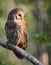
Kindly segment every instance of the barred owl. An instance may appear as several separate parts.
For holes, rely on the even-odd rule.
[[[27,24],[24,19],[24,15],[25,15],[23,10],[20,8],[16,8],[12,10],[11,10],[8,16],[7,21],[5,25],[6,36],[8,41],[7,42],[7,43],[11,42],[10,43],[16,46],[18,46],[23,49],[26,50],[27,46],[28,46],[27,41]],[[22,59],[24,57],[22,56],[18,53],[15,52],[17,51],[13,51],[17,57]]]

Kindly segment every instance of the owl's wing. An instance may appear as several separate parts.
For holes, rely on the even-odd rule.
[[[27,30],[27,23],[25,23],[24,31],[24,35],[27,41],[27,36],[28,38],[27,33],[28,35]]]
[[[28,46],[28,41],[27,30],[27,23],[25,21],[24,30],[24,34],[25,42],[24,44],[25,50]]]
[[[15,42],[18,36],[17,32],[16,23],[15,25],[14,21],[12,21],[8,20],[5,25],[6,36],[9,41],[13,44],[16,44],[13,42]]]

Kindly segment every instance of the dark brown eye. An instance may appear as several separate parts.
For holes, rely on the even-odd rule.
[[[19,14],[17,15],[21,17],[21,14]]]

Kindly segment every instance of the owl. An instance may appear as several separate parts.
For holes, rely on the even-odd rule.
[[[6,22],[5,27],[6,36],[8,41],[7,42],[8,45],[9,43],[15,45],[17,48],[17,46],[25,50],[26,50],[27,46],[28,46],[27,41],[28,41],[27,38],[27,24],[25,20],[24,19],[25,14],[23,10],[20,8],[14,8],[16,9],[12,9],[9,14]],[[18,58],[22,59],[24,57],[18,53],[17,54],[15,50],[13,51]]]

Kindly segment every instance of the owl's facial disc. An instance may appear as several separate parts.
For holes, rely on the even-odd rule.
[[[19,11],[16,16],[16,18],[22,20],[24,17],[24,13],[21,11]]]

